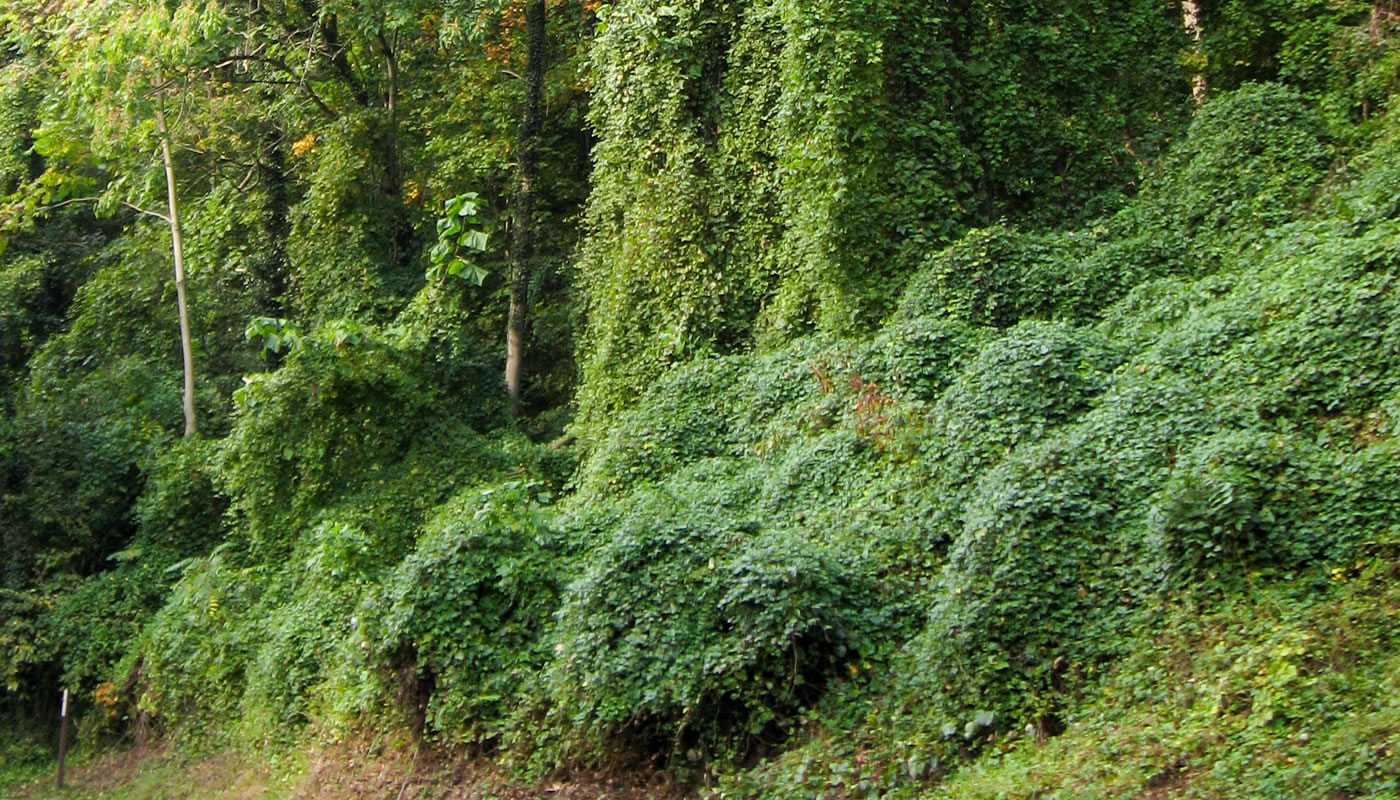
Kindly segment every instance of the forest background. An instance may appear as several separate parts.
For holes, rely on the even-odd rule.
[[[34,2],[0,1],[0,716],[0,774],[19,781],[47,763],[60,689],[71,689],[83,748],[154,736],[187,748],[271,749],[400,733],[421,748],[489,764],[505,786],[598,768],[662,776],[665,791],[731,796],[1006,796],[1397,797],[1400,781],[1396,571],[1400,566],[1400,299],[1400,128],[1389,113],[1400,84],[1400,10],[1389,0],[1218,0],[1186,1],[572,0]]]

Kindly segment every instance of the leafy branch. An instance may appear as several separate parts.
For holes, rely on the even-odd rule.
[[[476,262],[468,260],[464,255],[465,251],[485,252],[489,237],[482,228],[485,224],[484,218],[479,215],[481,203],[478,193],[468,192],[453,197],[446,202],[444,211],[445,215],[437,221],[438,241],[429,252],[431,264],[425,275],[428,281],[439,281],[443,275],[458,276],[472,280],[478,286],[484,283],[489,271]]]

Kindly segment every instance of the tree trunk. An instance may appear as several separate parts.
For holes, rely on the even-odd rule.
[[[155,113],[167,183],[168,221],[171,233],[184,375],[183,405],[185,425],[184,436],[193,436],[197,431],[197,421],[194,400],[194,376],[191,337],[187,306],[187,290],[183,254],[183,246],[178,211],[173,161],[171,153],[170,138],[163,110],[158,104]]]
[[[1197,0],[1182,0],[1182,15],[1183,27],[1193,42],[1193,56],[1200,58],[1200,44],[1202,37],[1202,31],[1200,23],[1200,7]],[[1192,100],[1199,105],[1204,100],[1207,89],[1207,80],[1203,65],[1192,77]]]
[[[387,117],[387,128],[382,132],[385,172],[381,189],[386,207],[389,211],[389,265],[396,271],[406,269],[411,258],[414,230],[403,196],[403,169],[397,146],[399,134],[398,123],[398,98],[400,82],[400,67],[396,48],[397,35],[392,43],[382,32],[376,37],[384,59],[388,80],[384,101]]]
[[[546,0],[529,0],[526,10],[526,62],[524,72],[525,96],[518,152],[518,184],[513,215],[514,225],[510,258],[510,283],[505,380],[513,414],[519,416],[521,401],[521,375],[525,340],[526,308],[529,276],[535,250],[536,230],[534,219],[534,190],[538,175],[538,154],[542,120],[542,89],[544,70],[544,50],[546,39]]]
[[[1372,5],[1369,20],[1367,42],[1367,75],[1371,74],[1374,70],[1376,54],[1380,40],[1380,25],[1382,9],[1378,3]],[[1371,100],[1370,93],[1363,82],[1362,87],[1362,102],[1361,115],[1363,121],[1369,121],[1371,114]]]
[[[290,219],[291,213],[285,160],[280,143],[283,133],[274,126],[269,126],[264,134],[266,160],[260,157],[258,162],[268,194],[267,213],[264,229],[267,244],[259,274],[265,284],[267,307],[273,311],[273,316],[286,316],[286,295],[288,287],[288,271],[287,244],[290,234]]]

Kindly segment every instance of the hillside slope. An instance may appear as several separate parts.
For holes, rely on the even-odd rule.
[[[360,10],[80,7],[43,13],[126,28],[112,51],[95,34],[69,44],[4,13],[7,127],[34,146],[3,151],[0,394],[0,679],[0,788],[46,770],[58,688],[73,689],[80,762],[132,738],[173,748],[150,763],[171,780],[207,768],[248,777],[251,792],[295,794],[350,784],[433,793],[750,797],[1400,797],[1395,576],[1400,564],[1400,121],[1391,113],[1400,17],[1381,5],[1294,0],[1207,8],[1200,41],[1161,3],[879,4],[862,1],[548,5],[552,101],[516,97],[525,19],[511,3],[463,18],[404,7],[384,20]],[[151,51],[161,66],[241,41],[304,57],[306,84],[261,106],[190,63],[189,125],[229,116],[179,156],[247,170],[247,195],[216,173],[176,186],[190,199],[192,282],[212,299],[199,311],[202,433],[181,438],[163,227],[77,209],[158,185],[142,155],[84,148],[85,110],[130,82],[77,94],[83,57],[142,70],[140,25],[171,22],[179,35]],[[499,333],[512,292],[494,231],[535,224],[542,255],[526,291],[538,344],[523,417],[500,391]],[[511,218],[509,115],[531,101],[548,111],[538,211]],[[136,777],[110,791],[159,797],[169,782]],[[244,765],[272,753],[290,764],[285,775]],[[1210,89],[1199,107],[1189,95],[1197,75]]]

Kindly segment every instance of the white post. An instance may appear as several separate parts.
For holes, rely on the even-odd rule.
[[[57,788],[61,790],[64,786],[64,771],[67,745],[68,713],[69,689],[64,689],[62,693],[58,762],[57,783]]]

